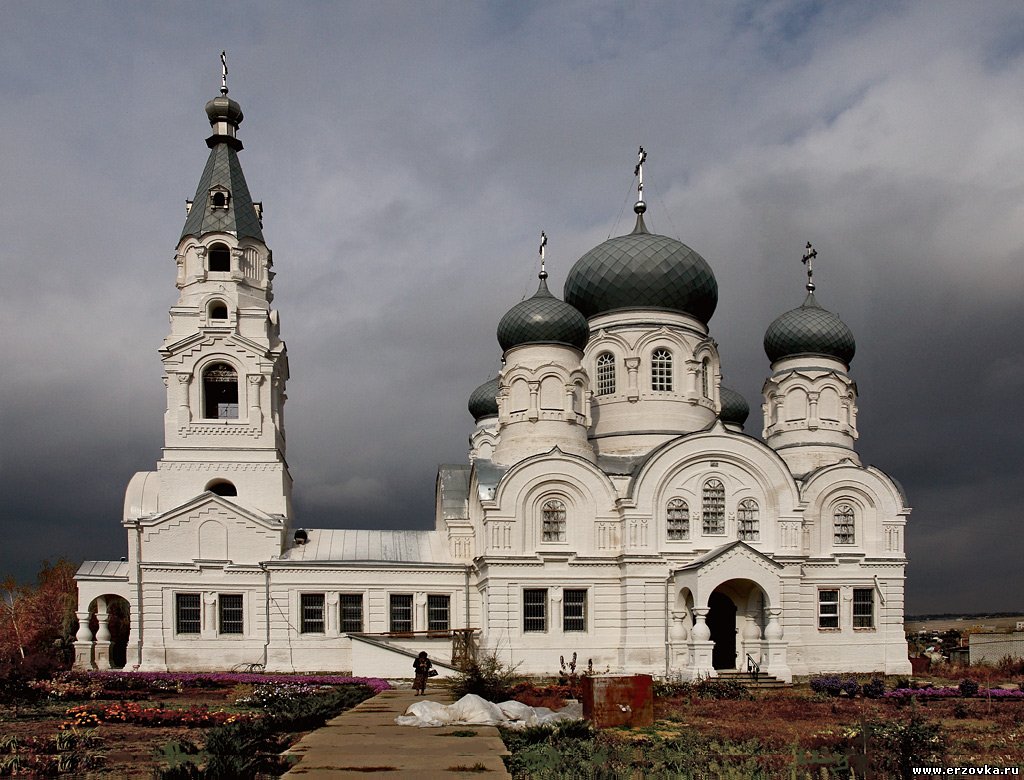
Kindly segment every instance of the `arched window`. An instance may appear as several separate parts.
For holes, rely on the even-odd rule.
[[[228,272],[231,270],[230,265],[230,249],[224,244],[218,243],[210,246],[208,250],[208,255],[209,271],[214,272]]]
[[[711,394],[710,387],[711,387],[710,380],[711,363],[709,358],[705,357],[702,361],[701,366],[701,372],[702,394],[704,398],[710,398]]]
[[[609,352],[603,352],[597,358],[597,395],[604,395],[616,393],[616,383],[615,360],[614,356]]]
[[[547,542],[564,542],[566,538],[566,509],[563,501],[552,499],[545,502],[542,509],[542,541]]]
[[[677,498],[672,498],[667,505],[667,537],[669,541],[684,540],[689,539],[690,534],[689,515],[688,505],[683,499]]]
[[[759,540],[759,508],[757,502],[753,499],[748,498],[742,500],[739,504],[737,514],[738,531],[739,539],[746,541],[754,541]]]
[[[703,485],[702,504],[702,526],[704,535],[721,535],[725,533],[725,491],[723,483],[717,479],[710,479]]]
[[[226,305],[223,301],[213,300],[209,306],[209,319],[224,320],[228,319],[228,310]]]
[[[652,353],[651,360],[651,389],[654,391],[673,391],[672,363],[672,354],[668,349],[662,348],[658,348]]]
[[[203,391],[203,411],[205,419],[238,419],[239,413],[238,401],[239,397],[237,373],[233,367],[225,363],[213,363],[204,370],[202,383]]]
[[[849,504],[844,503],[837,506],[834,512],[834,543],[838,545],[851,545],[855,543],[855,513],[853,507]]]
[[[232,497],[237,496],[237,490],[234,484],[226,480],[215,480],[206,486],[206,490],[220,496],[227,497]]]

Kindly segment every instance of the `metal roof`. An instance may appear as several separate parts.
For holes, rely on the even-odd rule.
[[[127,579],[129,571],[129,564],[125,561],[84,561],[76,573],[75,578]]]
[[[250,237],[263,241],[262,229],[235,149],[225,141],[213,145],[205,168],[200,178],[192,206],[188,213],[181,237],[189,235],[199,236],[211,232],[224,232],[233,234],[239,238]],[[215,208],[211,202],[210,191],[215,187],[224,187],[229,193],[227,208]]]
[[[442,518],[447,519],[468,519],[468,502],[470,478],[470,466],[461,464],[453,465],[440,465],[438,473]]]
[[[307,529],[308,542],[286,550],[280,559],[285,561],[388,562],[411,563],[443,563],[450,560],[446,543],[435,531],[428,531],[349,529]]]

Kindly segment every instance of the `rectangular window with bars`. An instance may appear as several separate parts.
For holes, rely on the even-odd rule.
[[[427,627],[429,631],[448,631],[450,627],[450,596],[446,595],[427,595],[427,615],[428,625]]]
[[[219,634],[239,635],[244,634],[244,623],[243,600],[242,594],[218,594],[218,615],[219,619],[218,630]]]
[[[874,592],[872,588],[853,588],[853,628],[874,628]]]
[[[398,633],[410,633],[413,629],[413,597],[409,594],[390,594],[390,624],[389,631]]]
[[[543,632],[547,630],[546,608],[547,600],[547,589],[524,589],[523,594],[523,632]]]
[[[175,597],[175,629],[177,634],[199,634],[201,630],[201,604],[200,593],[177,593]]]
[[[305,593],[300,595],[301,618],[300,627],[301,633],[325,633],[325,595],[321,593]]]
[[[839,591],[836,589],[823,589],[818,591],[818,625],[819,629],[839,629]]]
[[[363,632],[363,595],[358,593],[341,593],[339,597],[339,624],[341,632]]]
[[[563,632],[579,632],[586,631],[587,609],[587,589],[565,589],[563,593]]]

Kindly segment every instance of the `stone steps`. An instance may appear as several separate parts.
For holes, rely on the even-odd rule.
[[[717,675],[719,679],[738,681],[746,687],[752,689],[774,689],[788,687],[785,682],[769,674],[762,672],[758,674],[756,682],[751,673],[745,671],[735,670],[717,670]]]

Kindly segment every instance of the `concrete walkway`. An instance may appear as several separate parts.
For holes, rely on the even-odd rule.
[[[406,683],[404,688],[385,691],[334,718],[323,727],[308,734],[287,752],[301,759],[284,777],[288,778],[387,777],[415,777],[419,780],[434,778],[511,778],[504,766],[501,756],[508,753],[495,728],[488,726],[458,726],[431,728],[398,726],[393,722],[396,716],[404,714],[409,705],[424,698],[448,704],[453,700],[447,691],[427,690],[427,697],[417,697]],[[470,732],[474,736],[453,736]]]

